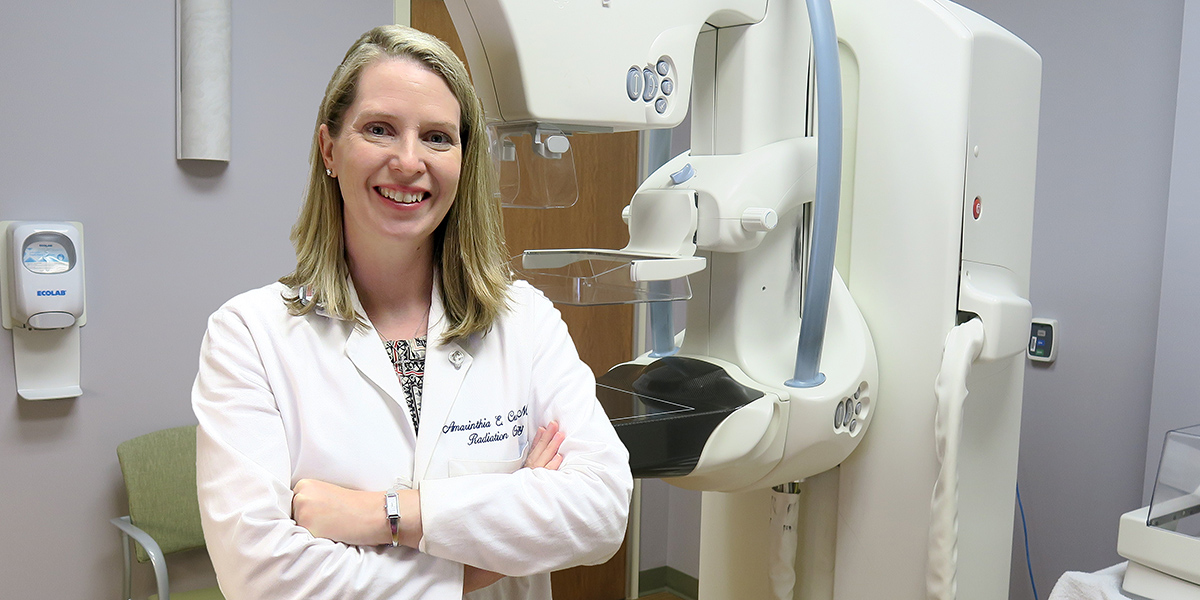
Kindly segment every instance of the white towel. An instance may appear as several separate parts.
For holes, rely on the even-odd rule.
[[[1061,576],[1050,594],[1048,600],[1125,600],[1129,597],[1122,593],[1121,588],[1127,564],[1127,561],[1093,573],[1088,573],[1067,571]]]

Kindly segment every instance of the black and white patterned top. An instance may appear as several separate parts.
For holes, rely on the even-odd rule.
[[[404,392],[415,431],[418,430],[422,398],[423,382],[423,375],[426,358],[427,336],[421,336],[410,340],[385,340],[384,344],[388,355],[394,367]]]

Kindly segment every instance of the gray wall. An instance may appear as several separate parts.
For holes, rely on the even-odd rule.
[[[640,570],[646,570],[667,566],[694,578],[699,578],[700,526],[701,493],[672,486],[658,479],[642,480],[642,498],[640,558]]]
[[[1197,393],[1194,376],[1200,361],[1200,319],[1196,318],[1200,289],[1200,239],[1196,233],[1200,228],[1200,169],[1196,169],[1200,162],[1200,7],[1193,1],[1184,12],[1178,95],[1163,270],[1152,400],[1146,456],[1143,503],[1148,505],[1166,430],[1200,423],[1200,397]]]
[[[10,332],[0,330],[0,511],[5,521],[0,549],[0,588],[5,598],[116,598],[120,592],[119,533],[107,521],[126,512],[125,500],[114,448],[121,441],[159,428],[194,423],[188,397],[207,316],[233,294],[270,282],[290,269],[292,253],[287,234],[298,210],[315,114],[325,83],[347,47],[363,30],[392,20],[391,0],[233,2],[233,160],[226,169],[182,168],[174,159],[174,8],[172,2],[8,2],[0,19],[0,133],[0,220],[78,220],[84,223],[89,321],[82,331],[82,398],[35,403],[19,400],[15,393]],[[186,559],[174,574],[185,587],[212,581],[203,556]],[[149,587],[146,566],[138,582],[143,598]]]

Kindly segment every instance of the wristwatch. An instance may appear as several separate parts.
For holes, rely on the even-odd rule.
[[[392,536],[391,547],[399,546],[399,527],[401,518],[398,497],[396,491],[388,491],[385,495],[385,510],[389,523]]]

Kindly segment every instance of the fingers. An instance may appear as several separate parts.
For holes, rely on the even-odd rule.
[[[559,430],[552,437],[545,450],[545,455],[550,458],[551,458],[558,454],[560,448],[562,443],[565,439],[565,434]]]
[[[537,462],[541,457],[543,450],[543,443],[545,428],[539,427],[533,441],[524,466],[528,468],[538,468],[544,466]]]
[[[530,459],[534,468],[543,468],[553,456],[553,452],[548,452],[549,446],[552,442],[554,437],[558,432],[558,425],[556,421],[551,421],[546,427],[542,428],[540,439],[530,453]]]
[[[563,459],[562,454],[556,454],[547,464],[544,468],[551,470],[557,470],[561,466]]]
[[[547,468],[550,463],[557,455],[562,442],[565,438],[565,434],[560,431],[557,421],[553,421],[545,427],[539,427],[532,446],[525,464],[527,468]]]

